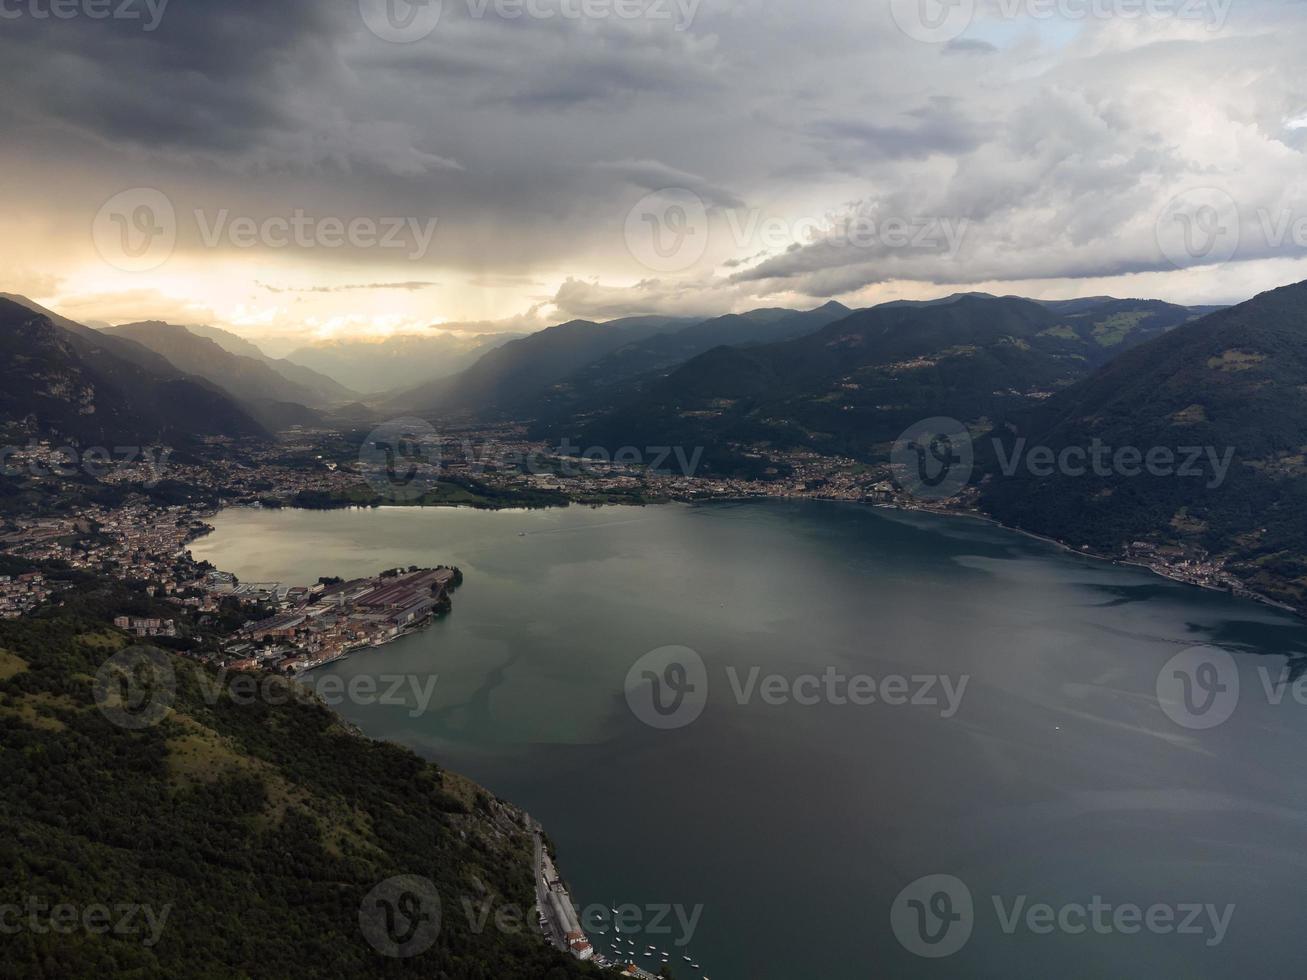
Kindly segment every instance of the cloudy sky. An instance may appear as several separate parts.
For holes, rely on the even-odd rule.
[[[444,329],[520,331],[575,317],[601,319],[644,312],[707,313],[838,300],[854,305],[973,289],[1053,298],[1107,293],[1195,302],[1232,301],[1307,275],[1307,3],[1274,0],[424,0],[53,0],[0,0],[0,290],[20,292],[79,320],[118,322],[149,317],[212,323],[280,343],[316,337]]]

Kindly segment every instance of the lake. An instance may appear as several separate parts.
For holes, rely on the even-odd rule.
[[[1296,973],[1307,854],[1306,691],[1288,684],[1307,649],[1305,625],[1270,608],[1079,556],[979,521],[798,501],[532,511],[391,508],[327,512],[227,509],[192,552],[245,579],[310,584],[322,575],[367,576],[394,565],[455,564],[466,574],[450,614],[425,630],[312,672],[316,684],[404,675],[404,698],[355,698],[337,709],[368,734],[401,742],[524,807],[546,825],[579,904],[621,908],[637,946],[670,951],[676,977],[718,980],[871,977],[1237,977]],[[606,921],[592,938],[603,953],[614,938]]]

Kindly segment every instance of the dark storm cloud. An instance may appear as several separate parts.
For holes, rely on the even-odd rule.
[[[819,137],[840,143],[856,144],[859,155],[892,159],[919,159],[934,154],[962,155],[975,149],[982,141],[981,131],[974,118],[969,118],[957,99],[936,97],[925,105],[902,114],[907,121],[900,124],[881,124],[870,121],[846,118],[820,121],[810,127],[810,132]]]
[[[259,220],[304,209],[320,216],[439,218],[430,255],[406,268],[368,268],[378,253],[346,249],[308,257],[335,264],[345,284],[428,282],[517,291],[525,306],[542,294],[573,315],[658,309],[709,312],[784,290],[819,298],[892,279],[957,283],[1010,279],[1089,277],[1166,268],[1153,227],[1165,202],[1191,185],[1225,186],[1249,216],[1264,208],[1298,214],[1307,114],[1304,5],[1239,3],[1227,29],[1166,19],[995,20],[996,4],[981,4],[972,30],[944,45],[922,44],[895,28],[884,0],[852,5],[842,0],[704,2],[684,31],[666,23],[512,19],[448,0],[431,36],[412,44],[389,44],[368,31],[355,0],[170,0],[155,31],[137,21],[0,19],[0,174],[0,210],[27,208],[19,228],[50,226],[82,243],[97,208],[124,187],[158,187],[188,226],[196,209]],[[707,203],[714,233],[701,264],[674,274],[641,266],[624,235],[629,210],[645,193],[669,187],[690,189]],[[970,231],[957,253],[874,244],[860,250],[796,235],[796,244],[734,234],[724,218],[794,227],[850,208],[888,219],[966,222]],[[66,275],[53,245],[20,263],[35,273]],[[330,283],[278,270],[260,278]],[[1241,258],[1285,254],[1253,243]]]
[[[994,44],[978,39],[960,38],[949,41],[943,48],[944,54],[985,54],[997,52],[998,48]]]
[[[694,192],[708,205],[729,208],[741,208],[746,204],[739,196],[725,188],[717,186],[700,176],[677,169],[657,160],[626,160],[612,162],[606,161],[596,164],[596,170],[613,175],[638,187],[651,191],[662,190],[668,188],[681,188]]]
[[[142,146],[208,150],[237,148],[266,131],[297,124],[287,91],[339,70],[330,41],[341,25],[342,7],[313,0],[173,0],[164,6],[155,30],[145,30],[141,20],[79,16],[64,20],[38,19],[26,14],[0,23],[0,84],[12,97],[6,100],[5,115],[30,123],[59,123],[81,129],[109,142],[131,142]]]

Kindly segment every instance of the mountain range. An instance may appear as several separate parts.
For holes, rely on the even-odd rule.
[[[1214,313],[1130,351],[1048,401],[1005,418],[976,454],[984,469],[981,499],[984,509],[1013,524],[1107,552],[1117,552],[1135,542],[1161,547],[1182,546],[1227,558],[1243,579],[1259,590],[1301,605],[1307,598],[1307,330],[1307,282],[1264,293],[1243,304]],[[1030,466],[1030,452],[1046,446],[1045,458],[1071,451],[1071,466]],[[1080,453],[1101,446],[1099,472],[1082,464]]]
[[[377,395],[415,387],[431,380],[456,374],[468,368],[487,352],[519,338],[521,333],[494,333],[459,335],[434,331],[430,336],[405,334],[376,338],[342,338],[319,341],[296,348],[286,356],[285,361],[311,369],[355,391]]]
[[[451,377],[439,378],[391,396],[378,404],[382,411],[392,413],[436,414],[446,412],[509,413],[550,384],[561,381],[622,346],[646,339],[687,321],[661,316],[629,317],[602,323],[584,320],[569,321],[513,341],[482,356],[471,367]]]
[[[648,385],[691,358],[723,345],[747,347],[783,341],[806,335],[849,315],[851,310],[835,301],[809,311],[770,308],[712,318],[685,326],[677,320],[670,330],[623,345],[590,363],[568,377],[541,388],[532,396],[518,401],[517,409],[535,419],[541,429],[572,419],[601,413],[611,406],[635,399]]]
[[[230,354],[253,359],[266,365],[287,381],[306,392],[305,404],[320,407],[347,403],[359,399],[359,391],[351,388],[321,372],[287,358],[270,357],[255,344],[231,332],[212,326],[187,324],[185,329],[196,336],[210,340]]]
[[[106,328],[100,333],[134,342],[162,356],[177,369],[210,382],[232,396],[267,429],[273,432],[294,425],[314,425],[322,420],[314,409],[327,407],[318,385],[312,388],[293,382],[265,360],[231,353],[215,341],[195,334],[185,327],[157,321],[145,321]],[[322,378],[323,382],[338,388],[330,379]]]
[[[202,435],[267,436],[267,430],[227,394],[209,382],[182,372],[161,356],[127,339],[103,334],[29,305],[0,297],[0,422],[12,437],[56,437],[90,445],[147,445],[158,440],[182,444]]]
[[[884,459],[891,441],[911,423],[940,414],[984,426],[989,420],[1048,397],[1081,379],[1117,355],[1202,315],[1205,311],[1153,301],[1106,299],[1064,307],[1018,298],[969,294],[928,303],[891,303],[843,316],[817,330],[784,342],[750,347],[717,347],[692,358],[624,400],[619,399],[587,418],[561,423],[577,425],[583,443],[610,446],[676,444],[708,447],[708,465],[729,467],[739,458],[722,450],[731,444],[761,444],[781,448],[801,447],[868,460]]]
[[[928,302],[894,302],[857,313],[833,301],[810,311],[770,308],[706,319],[643,316],[600,323],[578,319],[502,343],[456,374],[433,376],[450,365],[408,360],[405,371],[424,374],[425,382],[369,400],[377,416],[461,414],[484,419],[529,419],[537,434],[576,433],[600,443],[681,442],[716,445],[733,441],[796,445],[856,455],[874,453],[903,423],[931,406],[971,421],[988,420],[1075,382],[1112,357],[1206,311],[1153,301],[1100,298],[1049,303],[967,294]],[[344,409],[355,419],[366,415],[353,390],[312,367],[265,355],[256,345],[223,329],[145,321],[95,331],[43,310],[69,334],[97,343],[154,374],[199,378],[231,396],[264,429],[318,424],[323,410]],[[389,356],[409,341],[425,350],[435,338],[391,338],[388,343],[352,342],[311,349],[344,357],[352,344]]]
[[[597,410],[639,392],[650,377],[654,377],[710,349],[724,345],[758,345],[801,336],[849,314],[848,308],[833,302],[809,311],[773,308],[706,319],[641,316],[603,322],[575,320],[517,339],[490,353],[462,373],[401,392],[380,404],[383,411],[433,415],[454,411],[469,412],[484,418],[508,417],[557,420]]]

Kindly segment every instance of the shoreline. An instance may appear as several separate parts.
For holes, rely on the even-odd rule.
[[[1254,602],[1307,621],[1307,611],[1246,587],[1239,591],[1193,581],[1182,573],[1117,555],[1079,549],[1063,540],[1006,523],[978,510],[906,506],[897,503],[788,494],[706,494],[692,497],[673,496],[655,500],[619,500],[604,502],[570,500],[566,503],[534,507],[521,506],[485,507],[457,503],[421,505],[406,504],[356,505],[327,509],[290,506],[282,508],[264,508],[254,504],[234,504],[223,501],[213,515],[225,509],[330,511],[349,510],[391,510],[464,509],[495,513],[563,509],[567,506],[611,507],[639,507],[678,504],[693,506],[721,503],[753,503],[773,501],[801,501],[862,506],[901,513],[968,518],[1050,545],[1069,554],[1145,571],[1167,581]],[[196,538],[213,533],[211,529]]]
[[[1172,573],[1168,569],[1118,555],[1114,556],[1095,551],[1078,549],[1061,540],[1004,523],[998,519],[977,511],[919,511],[913,508],[903,508],[890,505],[875,505],[902,512],[923,512],[947,516],[969,517],[1002,529],[1051,545],[1067,553],[1120,566],[1126,566],[1148,572],[1167,581],[1239,599],[1253,601],[1276,609],[1302,619],[1307,619],[1307,610],[1301,610],[1250,589],[1244,589],[1242,595],[1231,589],[1196,582],[1178,572]]]

